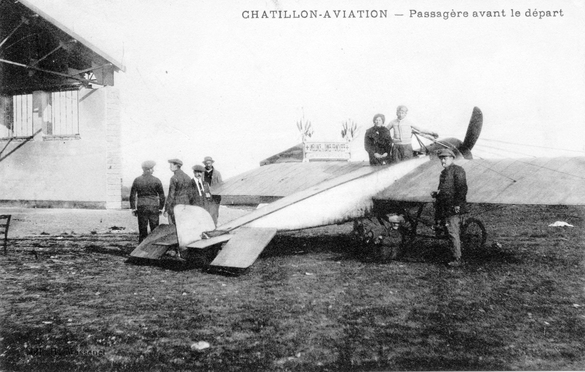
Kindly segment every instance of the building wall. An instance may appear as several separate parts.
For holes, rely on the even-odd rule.
[[[82,89],[79,93],[79,136],[55,137],[44,136],[45,130],[8,157],[0,162],[0,203],[7,205],[22,205],[34,207],[62,207],[121,208],[121,177],[119,93],[113,86],[94,89]],[[47,119],[46,92],[37,91],[33,94],[34,129],[46,129]],[[14,140],[4,151],[3,156],[20,144]],[[3,139],[0,143],[0,148],[4,148],[7,141]]]
[[[121,150],[120,99],[118,90],[111,87],[107,87],[106,104],[106,209],[121,209],[122,171]]]

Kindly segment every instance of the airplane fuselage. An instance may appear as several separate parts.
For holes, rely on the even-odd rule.
[[[249,214],[218,227],[218,230],[231,230],[243,226],[258,228],[273,228],[280,231],[295,230],[341,223],[367,215],[373,208],[373,196],[377,194],[422,164],[430,160],[429,156],[423,156],[387,166],[375,167],[368,173],[355,171],[355,178],[350,173],[338,181],[316,186],[312,189],[290,195],[258,209]]]

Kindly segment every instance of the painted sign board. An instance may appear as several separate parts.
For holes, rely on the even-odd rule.
[[[305,142],[303,148],[303,161],[332,160],[342,160],[349,161],[351,157],[350,147],[348,142]]]

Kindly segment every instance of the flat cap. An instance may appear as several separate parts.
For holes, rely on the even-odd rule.
[[[203,165],[204,164],[208,161],[211,161],[213,163],[214,161],[211,156],[206,156],[203,161]]]
[[[453,151],[449,149],[442,149],[437,153],[438,157],[450,157],[448,156],[455,158],[455,155]]]
[[[205,172],[205,167],[204,167],[201,165],[196,165],[192,167],[193,171],[196,172]]]
[[[180,159],[176,159],[176,158],[174,159],[169,159],[168,162],[174,164],[178,164],[176,165],[182,166],[183,164],[183,163]]]
[[[141,166],[144,169],[152,169],[156,164],[155,162],[151,160],[146,160],[148,161],[144,161]]]

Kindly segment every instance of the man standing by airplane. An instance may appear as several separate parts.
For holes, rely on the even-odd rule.
[[[192,204],[203,208],[209,212],[210,212],[210,206],[214,203],[209,189],[209,185],[203,178],[203,173],[205,172],[205,168],[201,165],[196,165],[192,167],[194,173],[194,177],[192,181],[194,190],[193,195]]]
[[[191,178],[180,169],[184,162],[178,159],[171,159],[167,161],[170,163],[170,170],[175,174],[171,177],[168,196],[166,203],[164,216],[168,218],[170,224],[175,224],[174,212],[173,207],[180,204],[189,205],[193,194]]]
[[[435,213],[438,220],[445,224],[448,236],[451,244],[453,260],[448,263],[449,266],[459,266],[461,263],[460,214],[467,212],[466,201],[466,197],[468,189],[465,170],[460,166],[453,164],[455,156],[453,151],[448,149],[443,149],[437,152],[443,169],[440,175],[439,190],[430,194],[436,199],[435,207],[436,209]]]
[[[394,145],[393,152],[393,161],[397,162],[408,159],[413,158],[412,137],[412,133],[427,135],[437,139],[438,133],[423,130],[413,125],[407,117],[408,109],[404,104],[397,107],[396,115],[397,113],[397,118],[389,123],[387,127],[391,132]]]
[[[209,156],[205,156],[203,163],[205,166],[204,181],[208,183],[210,187],[212,187],[221,184],[223,181],[220,172],[213,167],[214,160]],[[219,208],[221,200],[221,195],[212,195],[212,201],[209,206],[209,211],[211,215],[216,226],[218,221],[219,212]]]
[[[143,241],[148,235],[148,224],[151,232],[159,225],[159,213],[164,208],[165,202],[165,197],[163,187],[159,178],[153,176],[154,166],[157,164],[153,161],[144,161],[142,165],[143,174],[135,179],[131,187],[129,202],[134,215],[138,217],[139,239],[139,243]]]

